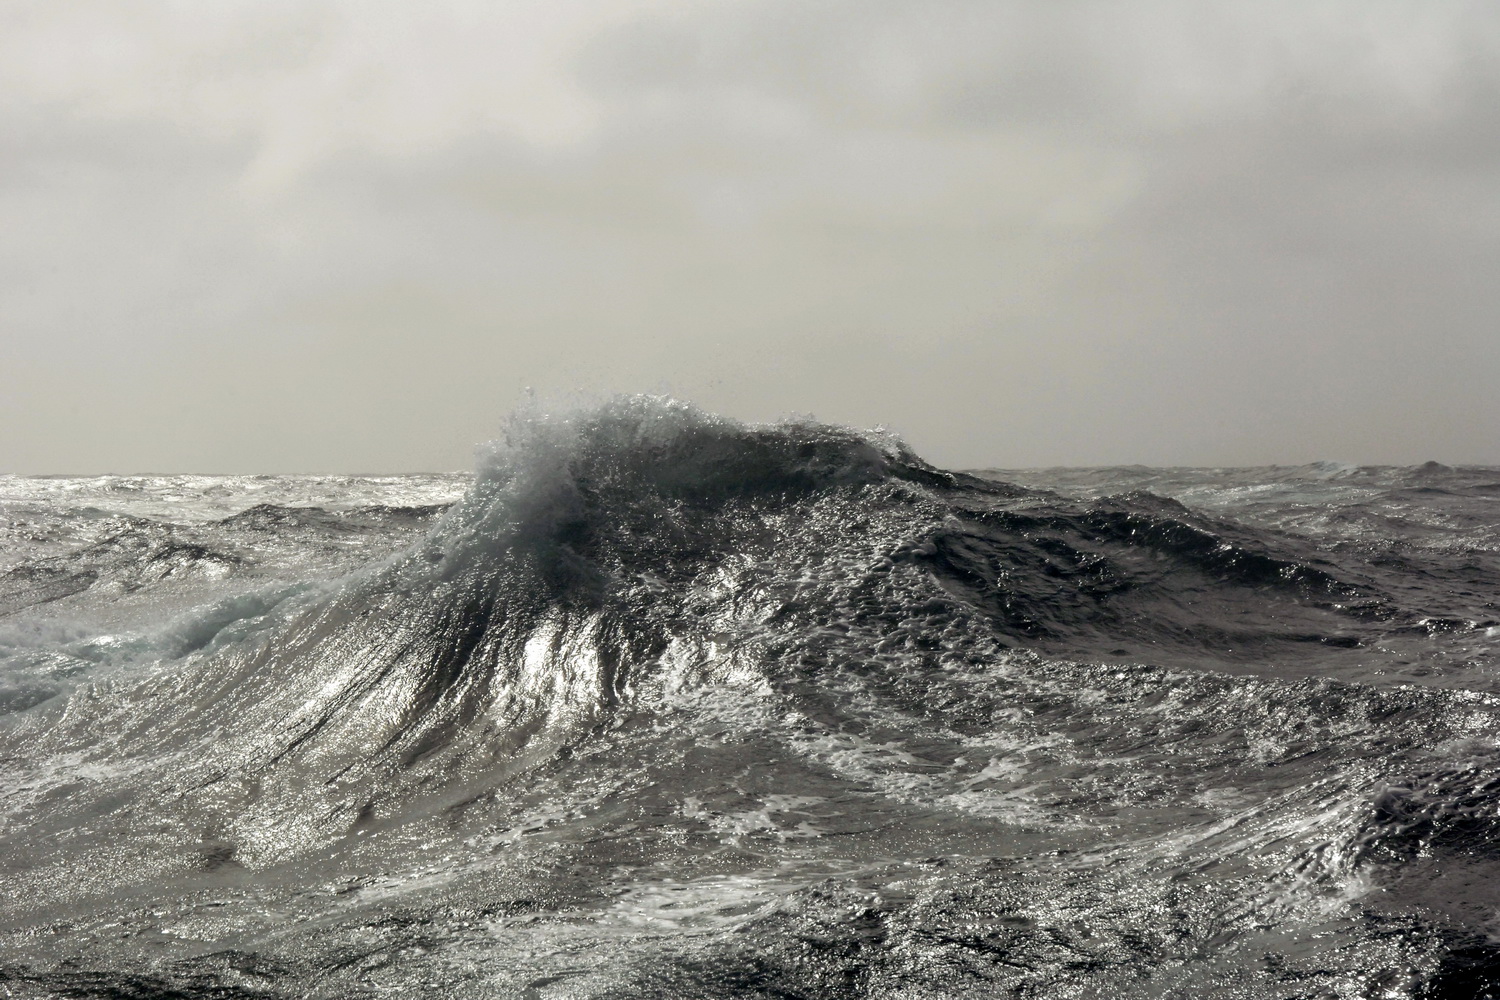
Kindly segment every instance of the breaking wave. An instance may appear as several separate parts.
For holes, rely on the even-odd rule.
[[[3,912],[15,959],[0,979],[69,995],[236,995],[352,996],[419,983],[475,996],[875,997],[1037,995],[1457,996],[1492,975],[1486,897],[1429,871],[1434,851],[1488,869],[1494,819],[1495,700],[1487,691],[1490,558],[1377,532],[1393,503],[1489,502],[1480,472],[1429,467],[1387,475],[1376,500],[1371,471],[1334,466],[1259,478],[1281,489],[1321,490],[1321,529],[1300,499],[1289,521],[1244,494],[1254,475],[1127,470],[1043,483],[935,470],[892,436],[801,421],[750,427],[659,397],[628,397],[584,413],[516,416],[454,503],[258,504],[186,525],[140,516],[66,552],[44,539],[0,580],[9,676],[33,684],[4,717],[6,874],[17,891]],[[1424,561],[1434,585],[1415,589],[1396,553]],[[61,513],[47,530],[81,531]]]

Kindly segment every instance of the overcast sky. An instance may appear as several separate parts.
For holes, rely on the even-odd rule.
[[[0,0],[0,472],[396,471],[464,468],[529,385],[550,398],[665,391],[739,418],[794,414],[897,431],[943,466],[1301,463],[1307,461],[1500,463],[1500,4],[1448,2],[937,0],[482,0]]]

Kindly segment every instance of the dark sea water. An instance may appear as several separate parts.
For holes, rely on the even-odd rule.
[[[470,476],[0,478],[0,995],[132,998],[348,997],[563,998],[1478,998],[1500,992],[1500,469],[1429,466],[943,472],[888,436],[808,423],[747,427],[665,400],[633,397],[586,413],[518,418]]]

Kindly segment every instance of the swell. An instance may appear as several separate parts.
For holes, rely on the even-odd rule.
[[[444,513],[416,547],[314,589],[272,623],[227,644],[212,641],[236,614],[215,611],[164,654],[170,662],[129,690],[82,696],[47,739],[57,746],[95,745],[99,729],[123,734],[111,751],[146,757],[212,739],[207,771],[301,764],[341,776],[402,783],[416,761],[433,758],[458,771],[497,766],[541,733],[559,746],[674,670],[709,684],[750,662],[762,683],[803,685],[809,672],[852,671],[891,653],[963,656],[976,663],[1010,646],[1074,658],[1216,668],[1351,651],[1409,617],[1364,580],[1351,580],[1289,552],[1284,539],[1200,517],[1174,501],[1138,493],[1083,503],[934,470],[893,440],[807,422],[750,428],[671,402],[638,396],[567,418],[518,420],[484,459],[467,496]],[[143,536],[112,540],[74,566],[73,586],[93,574],[89,559],[129,544],[134,577],[233,564],[233,555]],[[229,534],[329,521],[325,512],[261,506],[219,522]],[[791,664],[773,651],[803,647],[833,629],[834,648]],[[245,615],[263,617],[279,602],[251,602]],[[433,511],[390,512],[418,522]],[[45,600],[45,579],[28,596]]]
[[[97,680],[60,705],[17,716],[3,736],[10,782],[7,871],[18,894],[66,902],[77,873],[146,913],[185,886],[198,895],[281,890],[287,908],[306,907],[307,882],[370,884],[370,870],[450,879],[432,892],[446,944],[492,958],[511,939],[521,966],[549,949],[520,926],[486,938],[452,913],[575,912],[605,922],[619,866],[687,881],[762,870],[775,857],[814,872],[776,911],[738,922],[703,951],[616,956],[643,994],[888,996],[911,977],[971,991],[1061,992],[1067,976],[1104,975],[1139,993],[1141,968],[1189,981],[1196,961],[1274,947],[1284,926],[1331,926],[1360,946],[1341,954],[1311,950],[1253,973],[1282,983],[1350,975],[1382,946],[1369,926],[1415,926],[1400,909],[1346,905],[1365,876],[1401,889],[1439,884],[1411,866],[1424,851],[1461,855],[1492,834],[1493,782],[1425,752],[1450,737],[1492,738],[1494,704],[1478,695],[1294,677],[1348,661],[1442,609],[1403,607],[1375,571],[1330,561],[1286,534],[1209,517],[1149,493],[1083,500],[933,470],[891,438],[803,422],[751,428],[668,401],[632,397],[587,414],[519,419],[482,461],[471,490],[410,546],[263,603],[218,609],[148,671]],[[1464,983],[1489,967],[1484,941],[1454,937],[1431,982]],[[280,533],[316,515],[262,507],[220,522],[221,536]],[[889,894],[881,901],[817,887],[852,856],[889,867],[844,881]],[[327,939],[297,974],[330,976],[367,953]],[[1422,961],[1428,926],[1389,947]],[[364,913],[395,920],[373,888]],[[1420,629],[1422,641],[1445,641],[1455,629]]]
[[[1327,651],[1356,648],[1385,634],[1389,623],[1413,618],[1388,598],[1369,574],[1335,566],[1316,552],[1299,551],[1290,539],[1199,516],[1173,501],[1146,494],[1133,494],[1080,503],[1036,496],[983,505],[961,497],[947,523],[911,552],[947,591],[980,610],[1015,644],[1045,652],[1089,659],[1144,659],[1155,664],[1219,668],[1302,660],[1309,672],[1326,664],[1305,651],[1309,644]]]
[[[177,578],[218,579],[246,574],[274,561],[276,550],[295,549],[304,559],[311,549],[348,546],[362,535],[390,535],[427,527],[448,505],[397,506],[377,505],[334,511],[316,507],[292,507],[263,503],[205,525],[179,524],[139,517],[108,519],[120,528],[98,540],[54,554],[45,554],[22,561],[0,574],[0,618],[103,586],[129,593]]]
[[[704,600],[707,579],[748,561],[805,563],[807,539],[791,528],[821,506],[857,520],[870,492],[914,497],[919,484],[949,481],[890,442],[816,424],[751,429],[677,405],[637,398],[579,417],[517,426],[484,462],[467,497],[447,512],[418,546],[314,589],[275,614],[277,622],[225,647],[207,627],[181,659],[166,659],[142,678],[104,681],[76,693],[60,718],[20,720],[33,752],[72,753],[100,760],[170,761],[167,791],[239,814],[243,854],[287,851],[349,829],[378,802],[383,813],[398,812],[409,798],[449,786],[459,796],[470,781],[492,782],[564,747],[598,724],[660,666],[671,644],[702,636],[705,618],[735,627],[770,602],[747,576]],[[285,513],[261,507],[229,519],[237,531],[284,519]],[[305,836],[291,844],[279,827],[296,822]],[[851,539],[828,537],[829,548],[848,547]]]

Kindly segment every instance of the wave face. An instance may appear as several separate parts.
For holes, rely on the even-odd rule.
[[[928,466],[892,437],[806,422],[747,427],[669,400],[638,396],[578,414],[518,416],[470,477],[0,480],[7,557],[0,566],[1,986],[17,995],[169,997],[367,997],[394,991],[462,997],[1475,997],[1500,988],[1496,653],[1500,470],[1465,468],[1124,469],[951,473]]]

